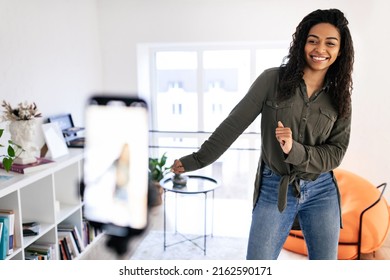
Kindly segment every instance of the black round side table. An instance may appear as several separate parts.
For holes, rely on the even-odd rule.
[[[208,193],[212,193],[212,202],[214,202],[214,193],[215,189],[219,186],[218,182],[214,179],[209,177],[196,175],[187,175],[188,179],[186,185],[184,186],[175,185],[171,177],[166,177],[161,180],[160,183],[164,191],[164,252],[167,247],[175,245],[181,243],[185,241],[190,241],[196,246],[203,250],[205,256],[206,254],[207,226],[207,197]],[[175,199],[177,203],[177,194],[189,195],[200,194],[204,194],[204,235],[193,238],[188,238],[183,234],[182,234],[177,231],[177,204],[175,210],[175,233],[178,233],[186,240],[170,244],[167,244],[166,237],[166,203],[167,205],[166,194],[168,192],[172,192],[176,194]],[[192,241],[199,238],[203,238],[204,245],[202,247]],[[213,214],[212,212],[211,237],[213,234]]]

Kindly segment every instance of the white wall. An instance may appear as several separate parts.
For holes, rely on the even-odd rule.
[[[245,0],[136,0],[98,0],[99,16],[101,27],[101,36],[104,88],[108,90],[129,91],[137,92],[137,43],[165,43],[259,41],[290,41],[297,24],[307,13],[319,8],[339,8],[345,13],[350,22],[350,27],[354,40],[356,53],[355,60],[353,103],[353,122],[351,144],[342,166],[360,174],[377,184],[390,181],[390,149],[386,148],[390,140],[390,131],[385,124],[390,118],[389,110],[390,106],[389,94],[385,82],[388,74],[390,33],[382,30],[388,23],[389,2],[385,0],[362,1],[348,0]],[[386,197],[390,197],[389,189]]]
[[[98,37],[98,25],[96,0],[0,0],[0,100],[6,100],[15,106],[22,101],[36,102],[44,117],[54,114],[69,112],[73,114],[76,122],[81,123],[83,119],[83,111],[87,96],[92,92],[102,89],[100,47]]]

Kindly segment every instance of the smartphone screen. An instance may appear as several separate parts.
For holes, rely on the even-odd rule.
[[[84,179],[85,188],[83,197],[84,201],[84,215],[87,220],[120,228],[144,229],[147,224],[148,169],[148,112],[147,105],[143,100],[135,98],[100,96],[93,96],[88,103],[85,116],[85,142]]]

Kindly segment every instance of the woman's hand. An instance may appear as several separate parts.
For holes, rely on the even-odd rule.
[[[292,138],[292,132],[290,128],[286,127],[284,127],[283,123],[280,121],[278,121],[278,126],[276,129],[275,134],[276,132],[276,137],[282,149],[285,154],[289,154],[292,148],[293,139]]]
[[[176,174],[184,173],[185,171],[185,170],[180,160],[176,159],[171,167],[171,172],[175,173]]]

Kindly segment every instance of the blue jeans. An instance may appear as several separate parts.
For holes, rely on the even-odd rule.
[[[300,181],[301,192],[298,198],[291,184],[288,189],[287,205],[284,211],[280,213],[277,206],[278,194],[278,185],[281,178],[265,165],[262,175],[262,180],[260,194],[259,198],[253,210],[252,217],[252,222],[250,230],[247,253],[247,260],[254,259],[273,260],[277,259],[289,233],[296,215],[298,216],[300,224],[305,240],[307,246],[309,259],[336,260],[337,256],[338,243],[340,230],[340,218],[337,190],[331,172],[321,174],[315,181]]]

